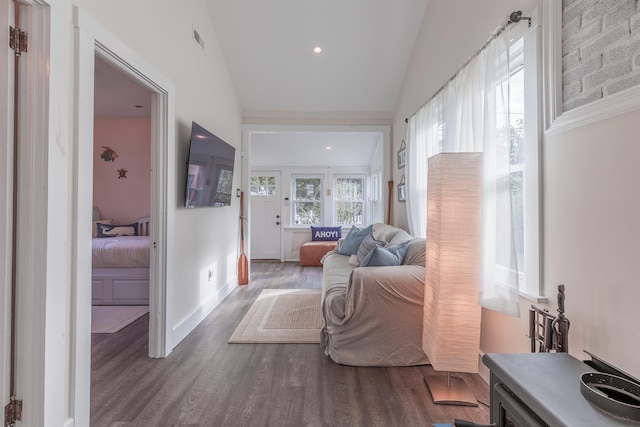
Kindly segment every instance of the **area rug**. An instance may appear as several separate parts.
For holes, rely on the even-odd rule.
[[[92,333],[114,333],[122,329],[149,312],[149,306],[92,306],[92,318],[91,329]]]
[[[264,289],[242,320],[230,338],[228,343],[319,343],[322,322],[321,313],[321,289]]]

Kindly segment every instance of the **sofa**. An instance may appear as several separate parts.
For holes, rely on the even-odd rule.
[[[423,305],[425,278],[426,239],[412,236],[402,229],[382,223],[376,223],[364,229],[352,228],[348,235],[338,241],[336,248],[325,255],[322,259],[323,268],[321,345],[325,353],[336,363],[355,366],[408,366],[428,364],[429,360],[422,349]],[[357,233],[361,241],[351,239],[352,233]]]

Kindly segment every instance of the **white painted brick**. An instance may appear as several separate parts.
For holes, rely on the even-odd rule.
[[[602,90],[598,88],[598,90],[592,92],[588,94],[581,97],[570,100],[565,100],[563,103],[563,111],[568,111],[579,106],[584,105],[602,98],[603,97]]]
[[[570,6],[577,1],[581,1],[579,0],[562,0],[562,8],[563,10],[568,8]]]
[[[585,76],[583,80],[584,90],[590,90],[602,87],[607,82],[621,77],[632,72],[632,63],[630,58],[615,64],[602,68],[594,73]]]
[[[614,27],[619,24],[623,22],[629,22],[629,20],[636,12],[636,0],[626,0],[618,2],[620,3],[604,16],[604,29],[606,30]]]
[[[563,83],[567,84],[576,80],[582,79],[585,75],[596,72],[598,70],[602,67],[602,58],[601,54],[596,56],[593,56],[585,60],[582,60],[580,66],[572,70],[566,71],[563,72]]]
[[[562,67],[563,71],[569,71],[575,68],[580,65],[580,58],[579,51],[576,50],[563,56],[562,59]]]
[[[575,35],[580,31],[580,20],[576,19],[572,21],[567,23],[563,23],[562,30],[562,40],[564,41],[569,39]]]
[[[569,23],[575,19],[580,19],[583,13],[593,7],[594,4],[598,3],[599,0],[580,0],[569,3],[565,9],[563,3],[562,23],[565,24]]]
[[[630,76],[626,76],[616,81],[606,85],[603,90],[605,96],[611,95],[629,88],[636,86],[640,84],[640,71],[637,71],[636,73]]]
[[[582,93],[582,80],[577,80],[568,84],[563,87],[563,99],[568,100],[574,98],[578,96]]]
[[[629,43],[624,43],[624,44],[616,46],[611,47],[605,50],[602,57],[603,61],[603,66],[607,66],[616,63],[620,62],[626,58],[630,58],[632,55],[631,47]]]
[[[626,0],[599,0],[585,10],[581,16],[582,26],[589,25],[595,21],[602,21],[604,16],[612,9],[616,7],[621,1],[628,1]]]
[[[570,52],[578,48],[588,42],[595,39],[602,31],[602,26],[601,21],[595,21],[587,27],[584,27],[579,31],[572,36],[567,39],[563,39],[563,43],[562,48],[563,52]]]
[[[640,0],[562,0],[563,16],[562,46],[563,50],[562,62],[563,70],[563,107],[566,111],[640,84]]]
[[[640,33],[640,14],[637,14],[631,18],[630,26],[630,30],[632,34]]]
[[[628,2],[630,0],[600,0],[595,2],[592,6],[583,12],[583,21],[590,21],[593,19],[605,16],[609,12],[617,7],[621,4]],[[632,2],[635,0],[631,0]]]
[[[619,26],[597,37],[591,42],[585,45],[581,49],[581,55],[583,59],[587,58],[592,55],[603,52],[606,47],[615,43],[624,37],[628,35],[628,30],[621,26]]]

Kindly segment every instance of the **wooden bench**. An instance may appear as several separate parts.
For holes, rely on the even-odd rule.
[[[301,266],[322,266],[320,259],[329,251],[335,249],[337,242],[335,241],[313,241],[309,242],[306,242],[301,245],[299,253],[299,261]]]

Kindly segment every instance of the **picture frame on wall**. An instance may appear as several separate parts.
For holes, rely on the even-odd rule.
[[[402,169],[405,167],[406,161],[406,144],[404,140],[403,140],[397,153],[398,169]]]
[[[397,186],[398,202],[406,202],[406,191],[405,176],[403,175],[401,179],[399,184]]]

